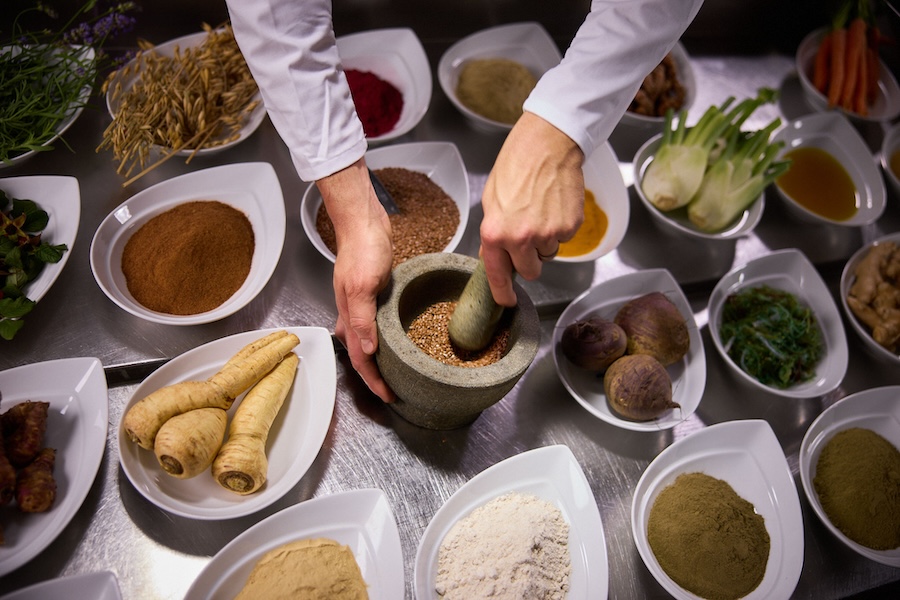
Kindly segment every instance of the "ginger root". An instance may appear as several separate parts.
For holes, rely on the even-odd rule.
[[[848,292],[847,304],[853,313],[871,332],[873,339],[880,345],[895,354],[900,346],[900,248],[894,242],[883,242],[873,246],[858,264],[854,270],[855,279]]]

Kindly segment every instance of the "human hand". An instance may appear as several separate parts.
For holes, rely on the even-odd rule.
[[[372,392],[386,402],[393,402],[396,398],[381,376],[374,357],[378,342],[376,323],[377,295],[389,281],[392,264],[392,237],[389,217],[375,195],[364,159],[361,159],[349,167],[316,182],[335,230],[337,249],[333,280],[338,316],[334,333],[347,349],[352,364]]]
[[[504,306],[515,306],[516,298],[512,285],[514,272],[528,280],[536,279],[541,273],[543,261],[551,259],[559,249],[559,243],[572,238],[583,220],[584,206],[583,152],[573,140],[548,122],[532,113],[525,112],[511,130],[500,151],[486,183],[482,198],[484,218],[481,224],[481,254],[495,302]]]

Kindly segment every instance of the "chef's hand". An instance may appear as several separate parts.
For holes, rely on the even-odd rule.
[[[573,237],[584,218],[584,184],[582,168],[584,156],[578,145],[561,131],[537,115],[526,111],[511,130],[500,151],[486,183],[482,198],[484,217],[480,228],[481,254],[494,299],[501,306],[515,306],[516,298],[512,285],[515,272],[527,280],[535,279],[541,274],[542,262],[556,255],[560,243]]]
[[[368,174],[365,160],[361,159],[351,166],[316,182],[335,230],[338,251],[334,269],[333,282],[338,312],[335,334],[347,349],[352,365],[373,393],[386,402],[394,402],[395,396],[381,376],[374,357],[378,342],[376,325],[377,295],[388,283],[392,265],[392,237],[389,217],[377,199]]]

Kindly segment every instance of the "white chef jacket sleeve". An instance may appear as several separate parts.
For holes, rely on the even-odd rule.
[[[646,75],[657,66],[684,32],[701,6],[703,0],[593,0],[590,11],[559,64],[544,74],[524,104],[524,109],[540,116],[571,137],[588,156],[607,139],[632,100]]]
[[[306,181],[314,181],[345,168],[363,156],[367,148],[364,131],[356,113],[346,78],[341,67],[333,29],[331,0],[226,0],[236,40],[259,88],[269,117],[288,148],[299,176]]]

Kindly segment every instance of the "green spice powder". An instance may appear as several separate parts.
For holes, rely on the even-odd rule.
[[[673,483],[662,490],[651,508],[647,532],[649,545],[664,571],[679,585],[687,591],[709,600],[735,600],[747,595],[757,587],[764,577],[770,550],[770,539],[762,516],[756,513],[752,504],[739,496],[727,482],[697,472],[680,474]]]
[[[874,550],[888,550],[900,547],[900,451],[879,434],[865,428],[849,428],[835,434],[824,446],[817,463],[813,484],[822,506],[830,521],[851,540]]]

